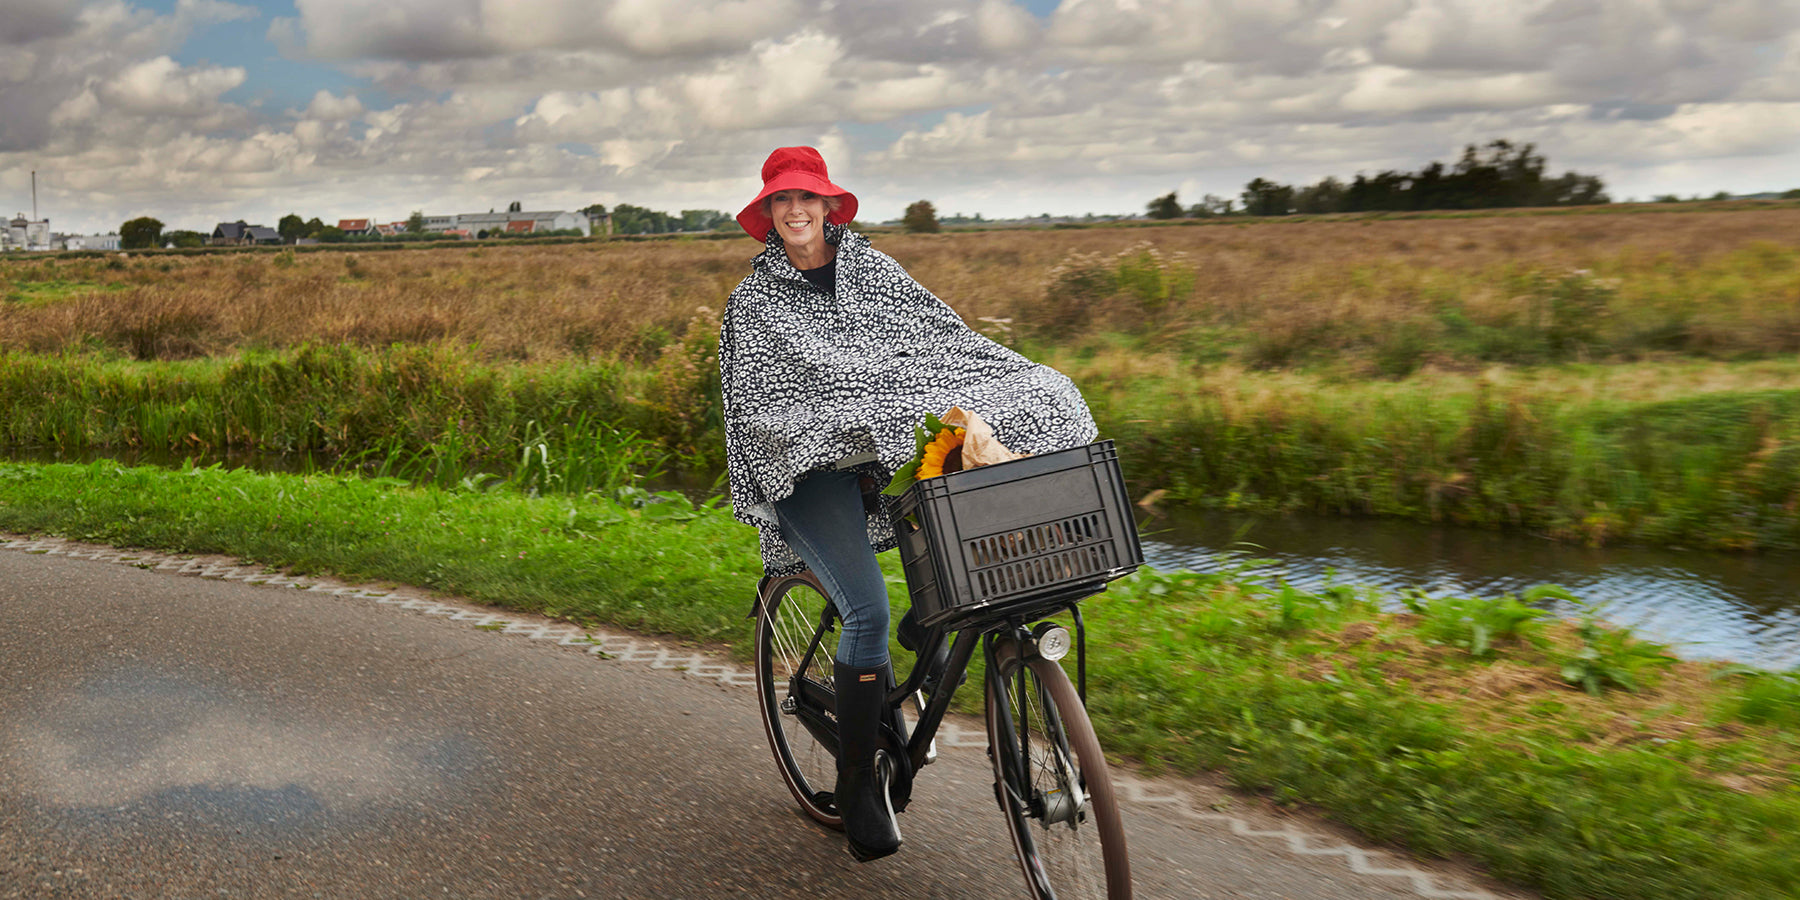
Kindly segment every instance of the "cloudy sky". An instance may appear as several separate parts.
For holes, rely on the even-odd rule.
[[[40,208],[58,231],[112,230],[128,216],[153,214],[173,228],[208,230],[221,218],[272,224],[281,214],[402,219],[411,211],[464,212],[523,202],[527,208],[577,208],[592,203],[736,210],[755,192],[759,163],[774,146],[812,143],[824,151],[837,181],[859,194],[866,221],[897,217],[908,202],[930,198],[941,212],[1004,216],[1139,211],[1150,197],[1177,188],[1186,204],[1206,193],[1234,196],[1256,175],[1294,183],[1453,159],[1464,144],[1501,137],[1537,143],[1553,169],[1602,175],[1616,198],[1800,188],[1800,2],[1792,0],[665,0],[0,0],[0,208],[30,211],[29,171],[38,170]]]

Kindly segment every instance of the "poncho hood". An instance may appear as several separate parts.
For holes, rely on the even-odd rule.
[[[857,468],[885,483],[914,453],[914,428],[927,413],[941,414],[954,405],[975,411],[993,425],[995,436],[1007,446],[1028,453],[1044,453],[1092,442],[1097,429],[1075,385],[1059,372],[1030,360],[967,327],[957,314],[860,235],[842,226],[827,226],[826,239],[837,246],[835,294],[812,287],[789,261],[778,236],[772,230],[750,273],[732,293],[723,317],[719,348],[729,480],[735,517],[758,527],[765,566],[770,574],[787,574],[805,567],[780,537],[773,503],[790,495],[800,478],[824,468]],[[885,509],[868,516],[869,543],[878,553],[895,545]]]

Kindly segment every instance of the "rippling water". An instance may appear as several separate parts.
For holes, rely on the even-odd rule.
[[[1268,560],[1249,573],[1311,589],[1333,583],[1375,587],[1389,592],[1415,587],[1431,595],[1498,596],[1546,583],[1561,585],[1601,611],[1605,619],[1630,628],[1691,658],[1728,659],[1774,669],[1800,668],[1800,552],[1736,555],[1653,547],[1576,547],[1516,534],[1388,521],[1285,517],[1257,518],[1218,513],[1178,512],[1140,520],[1147,561],[1156,568],[1213,571],[1251,558]],[[305,461],[278,455],[245,455],[224,460],[230,467],[245,466],[265,471],[301,468]],[[720,489],[709,480],[670,474],[654,486],[678,489],[699,501]],[[13,452],[0,456],[33,461],[88,461],[102,454],[40,454]],[[125,461],[173,465],[181,460],[145,457]],[[1569,616],[1577,610],[1561,603],[1556,611]]]
[[[1154,568],[1212,571],[1253,558],[1269,561],[1249,570],[1257,576],[1312,589],[1330,583],[1369,586],[1391,591],[1415,587],[1433,596],[1517,594],[1534,585],[1552,583],[1567,588],[1586,603],[1600,607],[1604,618],[1671,646],[1685,657],[1734,660],[1762,667],[1784,669],[1800,667],[1800,553],[1734,555],[1648,547],[1577,548],[1522,535],[1374,520],[1313,519],[1300,517],[1250,518],[1225,514],[1189,513],[1141,521],[1147,560]],[[1574,608],[1561,603],[1557,612],[1572,615]]]

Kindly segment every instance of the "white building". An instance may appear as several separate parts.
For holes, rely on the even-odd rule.
[[[592,234],[589,218],[581,212],[561,211],[519,211],[458,214],[454,215],[428,215],[424,217],[424,228],[426,232],[439,233],[455,230],[463,230],[478,237],[498,233],[537,233],[556,230],[578,230],[584,237]]]
[[[6,249],[41,251],[52,249],[50,228],[48,219],[33,221],[26,218],[23,213],[19,213],[7,223]]]
[[[65,250],[90,250],[113,251],[121,249],[120,240],[120,235],[114,234],[70,235],[65,238]]]

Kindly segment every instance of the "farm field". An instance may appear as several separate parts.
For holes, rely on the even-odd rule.
[[[1077,377],[1108,434],[1122,440],[1138,488],[1167,490],[1167,502],[1245,509],[1395,516],[1522,528],[1574,541],[1640,540],[1735,549],[1800,545],[1800,394],[1794,388],[1800,317],[1800,204],[1750,204],[1707,211],[1230,221],[1155,227],[991,231],[873,238],[976,327]],[[0,428],[0,444],[17,448],[216,454],[235,449],[381,460],[395,473],[453,482],[475,467],[511,466],[532,439],[567,456],[617,430],[648,440],[643,463],[715,474],[721,463],[713,353],[718,311],[758,246],[748,238],[403,250],[4,260],[0,270],[0,397],[14,412]]]

